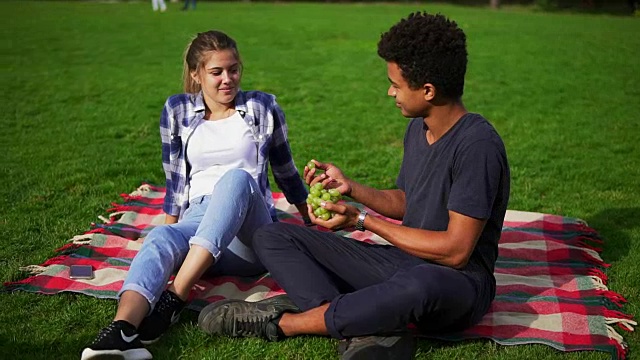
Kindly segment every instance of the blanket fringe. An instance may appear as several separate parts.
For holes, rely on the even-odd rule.
[[[609,311],[605,311],[605,323],[610,325],[615,324],[621,328],[627,331],[632,332],[634,331],[634,326],[637,326],[637,322],[633,321],[630,315],[624,314],[617,311],[607,310]],[[612,315],[616,317],[606,316],[607,315]]]
[[[140,197],[144,195],[152,190],[151,186],[148,184],[143,184],[140,186],[135,190],[131,193],[124,196],[131,197]]]
[[[93,237],[93,234],[87,234],[77,235],[67,241],[73,244],[83,245],[90,244],[91,241]]]
[[[608,290],[608,289],[602,278],[599,277],[594,275],[590,275],[588,276],[592,279],[595,289],[598,290],[604,291]]]
[[[19,267],[19,270],[24,271],[31,274],[32,275],[36,275],[41,273],[45,271],[46,270],[46,266],[36,265],[27,265],[29,266]]]
[[[112,207],[107,209],[107,213],[119,214],[127,212],[137,212],[140,208],[140,206],[112,203]]]
[[[607,289],[605,290],[597,290],[598,295],[602,296],[613,304],[619,309],[621,309],[627,301],[623,296],[613,291]]]
[[[60,255],[62,256],[57,256],[50,259],[46,261],[41,265],[45,267],[47,267],[45,266],[60,264],[69,256],[65,255]]]
[[[604,262],[599,256],[595,256],[590,254],[586,252],[583,252],[582,256],[586,259],[585,260],[597,265],[598,266],[603,268],[607,268],[610,267],[610,264]]]
[[[595,276],[601,279],[602,283],[606,285],[608,281],[608,277],[605,272],[600,269],[596,268],[590,268],[587,272],[587,274],[591,276]]]
[[[599,239],[601,238],[599,234],[595,229],[591,227],[584,221],[580,219],[579,218],[577,224],[580,232],[585,234],[589,236],[592,236]]]
[[[99,233],[101,234],[106,232],[105,231],[104,229],[100,227],[96,227],[86,232],[86,234],[90,234]],[[92,226],[96,226],[96,224],[92,224]]]
[[[68,243],[55,250],[56,253],[64,254],[68,254],[74,252],[80,245],[73,243]]]
[[[609,325],[605,325],[607,329],[607,334],[610,339],[614,341],[614,344],[617,350],[617,359],[625,359],[628,352],[628,347],[621,335],[617,333],[615,329]]]
[[[113,217],[114,218],[123,215],[130,211],[115,211],[111,213],[108,216],[111,221],[114,221]],[[115,208],[114,210],[116,210]]]
[[[101,215],[99,215],[98,218],[102,221],[104,222],[102,223],[108,224],[112,222],[113,221]]]
[[[603,249],[600,247],[595,246],[589,243],[592,242],[590,239],[586,239],[582,236],[578,238],[577,243],[579,246],[601,253]]]

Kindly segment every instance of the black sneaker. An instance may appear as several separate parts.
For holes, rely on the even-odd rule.
[[[139,360],[152,359],[151,353],[145,348],[138,338],[139,336],[132,325],[124,321],[114,321],[109,325],[102,329],[91,345],[84,349],[81,356],[81,360],[100,359],[110,359]]]
[[[342,360],[406,360],[413,359],[416,351],[416,342],[414,336],[408,333],[391,336],[370,336],[356,337],[341,341],[338,348]]]
[[[198,319],[198,325],[205,332],[211,335],[226,335],[232,337],[261,337],[270,341],[278,341],[283,337],[277,325],[273,320],[278,318],[285,312],[292,312],[297,313],[301,311],[285,294],[254,302],[249,302],[241,300],[223,300],[207,305],[200,313]]]
[[[142,344],[147,345],[154,343],[166,332],[168,328],[179,320],[180,313],[187,303],[182,300],[175,294],[167,290],[164,290],[160,297],[152,312],[147,316],[143,320],[138,328],[139,338]]]

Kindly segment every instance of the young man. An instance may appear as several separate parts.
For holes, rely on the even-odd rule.
[[[305,168],[304,176],[308,184],[322,183],[390,218],[403,220],[401,226],[372,216],[350,205],[325,203],[323,207],[338,214],[326,222],[311,215],[313,223],[332,229],[351,227],[376,233],[395,246],[373,245],[304,227],[280,223],[264,226],[254,234],[254,246],[261,261],[288,295],[253,303],[235,300],[213,303],[202,310],[198,323],[205,332],[233,336],[259,336],[272,340],[303,334],[319,334],[345,339],[342,359],[412,359],[416,344],[407,329],[411,323],[421,332],[438,333],[461,330],[477,323],[487,311],[495,293],[494,267],[498,251],[498,244],[509,196],[510,176],[504,144],[494,128],[480,115],[467,112],[461,100],[467,63],[466,36],[457,24],[441,15],[415,13],[393,26],[379,41],[378,53],[386,62],[390,85],[388,92],[405,117],[412,118],[405,133],[403,162],[396,182],[398,189],[377,190],[351,180],[336,166],[315,161],[315,169]]]

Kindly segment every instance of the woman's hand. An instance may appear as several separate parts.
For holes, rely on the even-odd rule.
[[[178,217],[173,215],[165,214],[165,224],[174,224],[178,222]]]
[[[305,203],[295,204],[295,206],[299,212],[302,217],[305,226],[312,226],[314,225],[309,216],[309,213],[308,208],[306,202]]]

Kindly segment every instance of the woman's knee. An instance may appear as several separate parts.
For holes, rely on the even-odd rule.
[[[145,238],[141,250],[148,248],[156,248],[160,249],[165,248],[181,248],[185,245],[188,247],[188,244],[183,244],[182,238],[183,238],[182,234],[177,230],[173,228],[169,225],[160,225],[153,228],[148,234]]]
[[[257,191],[256,186],[252,185],[254,181],[251,175],[247,171],[240,169],[231,169],[224,174],[218,181],[215,186],[213,196],[219,196],[223,194],[227,195],[238,196],[249,195]]]
[[[172,235],[172,231],[168,225],[160,225],[153,228],[147,235],[144,240],[143,244],[149,244],[165,240]]]
[[[253,177],[246,171],[242,169],[231,169],[226,172],[223,175],[220,179],[218,183],[219,184],[229,183],[234,184],[241,183],[245,183]]]

